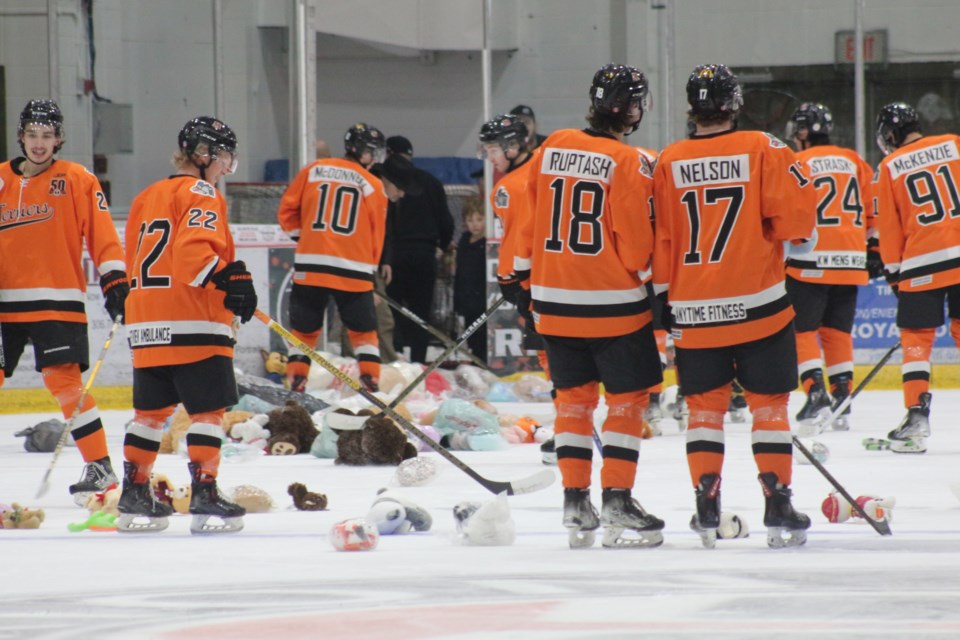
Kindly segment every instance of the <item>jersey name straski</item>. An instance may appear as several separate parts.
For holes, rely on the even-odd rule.
[[[812,176],[828,173],[840,173],[856,175],[857,171],[856,165],[846,158],[839,156],[823,156],[813,158],[808,161],[809,174]]]
[[[364,195],[368,196],[373,192],[373,188],[365,179],[362,175],[355,171],[335,166],[319,165],[312,168],[308,177],[308,182],[335,182],[355,185],[360,188]]]
[[[891,178],[895,179],[907,172],[937,164],[960,160],[960,154],[954,141],[948,141],[936,146],[920,149],[912,153],[900,156],[892,160],[889,164]]]
[[[750,168],[750,161],[748,153],[731,156],[709,157],[677,161],[671,163],[674,181],[677,186],[693,186],[711,184],[724,184],[745,182],[749,180]]]
[[[590,152],[551,148],[544,152],[540,173],[580,178],[598,179],[605,183],[609,183],[611,174],[616,164],[612,158],[606,155]]]

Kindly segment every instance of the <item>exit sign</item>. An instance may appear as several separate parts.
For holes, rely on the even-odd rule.
[[[887,44],[888,33],[886,29],[863,31],[863,63],[886,63],[888,48]],[[835,35],[835,61],[839,64],[854,64],[856,52],[854,31],[837,31]]]

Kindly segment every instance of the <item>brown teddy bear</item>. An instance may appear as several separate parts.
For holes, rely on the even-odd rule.
[[[361,465],[398,465],[404,460],[418,456],[416,447],[406,439],[405,432],[388,417],[381,414],[369,416],[361,429],[340,431],[337,443],[337,457],[334,464]]]
[[[32,509],[24,507],[18,503],[14,502],[9,507],[4,509],[0,515],[0,521],[3,529],[37,529],[45,518],[45,512],[41,509]]]
[[[310,492],[304,484],[300,483],[293,483],[288,486],[288,493],[293,499],[294,505],[298,510],[313,511],[326,509],[328,504],[328,500],[325,494]]]
[[[268,444],[267,452],[272,455],[290,455],[309,451],[314,441],[319,434],[309,413],[294,400],[287,400],[283,407],[270,411],[268,415],[269,419],[265,427],[271,434]]]

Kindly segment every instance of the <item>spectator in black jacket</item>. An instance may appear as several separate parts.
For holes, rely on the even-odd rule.
[[[454,225],[442,183],[429,172],[417,168],[415,178],[421,189],[420,195],[408,194],[398,202],[389,204],[387,220],[387,243],[382,270],[388,283],[386,294],[425,321],[429,323],[437,272],[438,250],[446,253],[454,248],[452,241]],[[409,346],[411,362],[425,362],[430,335],[400,313],[394,311],[396,326],[395,342],[398,349]],[[404,136],[391,136],[386,141],[388,154],[398,154],[409,160],[413,157],[413,146]]]
[[[485,217],[483,201],[477,199],[472,199],[465,202],[463,208],[463,218],[466,229],[457,243],[456,268],[454,283],[454,311],[464,317],[464,328],[468,327],[484,313],[487,297]],[[467,343],[471,351],[483,361],[487,362],[487,334],[486,327],[482,327],[467,339]]]

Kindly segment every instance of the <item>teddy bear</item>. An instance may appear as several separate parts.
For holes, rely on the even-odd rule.
[[[830,523],[840,523],[850,520],[863,522],[862,516],[851,505],[844,497],[837,492],[831,492],[821,505],[821,510]],[[871,518],[878,521],[890,521],[892,517],[892,511],[896,503],[896,497],[859,496],[854,500],[860,508]]]
[[[268,443],[267,452],[272,455],[290,455],[309,451],[314,441],[320,432],[316,428],[311,416],[306,409],[293,400],[287,400],[283,407],[270,411],[268,415],[269,420],[264,427],[271,433]]]
[[[31,509],[23,506],[14,501],[9,507],[4,508],[0,516],[1,528],[6,529],[37,529],[45,518],[45,512],[41,509]]]
[[[260,488],[252,485],[243,484],[232,488],[227,491],[227,495],[229,500],[245,508],[248,513],[260,513],[269,512],[274,506],[272,498],[267,492]]]
[[[261,449],[266,449],[271,435],[270,431],[264,427],[269,421],[270,417],[266,414],[257,414],[244,421],[233,424],[230,428],[228,435],[231,440],[252,446]]]
[[[100,512],[115,516],[120,515],[117,507],[122,490],[118,487],[114,487],[104,492],[92,494],[87,500],[85,506],[91,513]]]
[[[261,349],[260,351],[263,361],[267,379],[277,384],[283,385],[284,387],[289,388],[288,382],[285,374],[287,369],[288,357],[285,355],[275,351],[271,352]]]
[[[337,441],[337,457],[334,464],[361,465],[382,465],[387,464],[398,465],[404,460],[417,456],[417,448],[407,440],[405,433],[388,417],[380,413],[367,418],[360,429],[340,431]]]
[[[310,492],[304,484],[300,483],[291,483],[288,487],[288,494],[293,498],[294,506],[299,510],[308,511],[325,510],[328,504],[328,500],[325,494]]]
[[[178,485],[174,485],[165,474],[153,472],[150,476],[150,483],[157,501],[170,505],[177,513],[188,514],[190,501],[192,492],[190,484]]]
[[[403,534],[412,531],[428,531],[432,525],[432,518],[428,511],[399,492],[384,488],[378,489],[377,496],[364,519],[374,524],[381,535]]]

